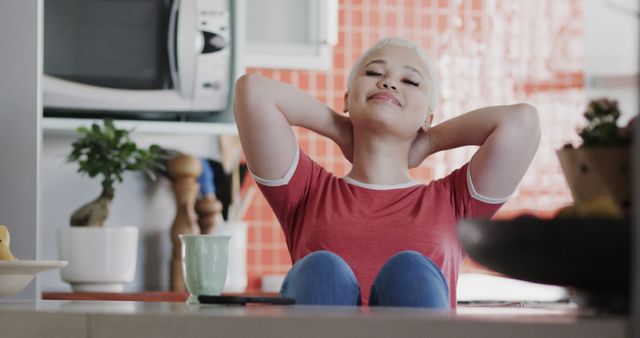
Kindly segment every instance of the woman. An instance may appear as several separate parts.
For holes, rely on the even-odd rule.
[[[464,254],[457,237],[456,222],[463,217],[491,217],[516,188],[535,154],[541,136],[536,109],[526,104],[482,108],[430,127],[437,90],[435,76],[428,58],[421,49],[410,42],[399,38],[387,38],[378,42],[363,54],[352,69],[344,102],[346,115],[338,113],[295,87],[257,75],[246,75],[239,79],[236,86],[235,113],[243,149],[251,171],[282,226],[294,265],[285,278],[280,295],[295,298],[298,304],[408,306],[444,309],[455,307],[457,276]],[[301,126],[334,140],[354,166],[347,176],[339,178],[328,172],[302,152],[296,142],[291,126]],[[480,145],[470,162],[441,179],[425,184],[412,180],[408,168],[416,166],[433,153],[466,145]]]

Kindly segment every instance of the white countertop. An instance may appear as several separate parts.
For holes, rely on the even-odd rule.
[[[0,302],[0,337],[20,338],[25,337],[90,337],[94,338],[107,337],[127,338],[132,337],[267,337],[369,337],[445,337],[449,338],[512,337],[524,338],[533,337],[606,337],[610,338],[625,337],[627,318],[622,316],[601,316],[581,314],[575,306],[565,305],[510,307],[460,307],[456,314],[436,312],[422,309],[289,306],[246,306],[190,305],[182,303],[168,303],[101,301],[37,301],[33,302]]]

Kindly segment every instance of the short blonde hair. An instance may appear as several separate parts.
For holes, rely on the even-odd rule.
[[[423,62],[428,72],[427,76],[430,83],[430,113],[433,113],[435,109],[438,92],[438,80],[431,60],[424,50],[409,40],[397,37],[388,37],[380,40],[364,52],[356,61],[349,74],[347,85],[347,90],[350,90],[357,72],[367,58],[374,52],[386,46],[394,46],[408,48],[417,54]]]

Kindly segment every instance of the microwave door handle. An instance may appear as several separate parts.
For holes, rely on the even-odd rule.
[[[179,85],[179,95],[185,98],[193,98],[195,90],[195,81],[197,58],[202,50],[203,37],[201,33],[197,28],[197,13],[196,0],[179,0],[179,8],[177,16],[177,28],[176,32],[177,40],[177,49],[176,53],[177,59],[177,74]]]
[[[167,33],[168,39],[167,43],[168,51],[168,55],[171,79],[174,87],[176,91],[180,91],[180,85],[177,73],[178,72],[177,65],[177,59],[175,42],[177,31],[177,17],[179,9],[180,0],[174,0],[171,8],[169,21],[168,34]]]

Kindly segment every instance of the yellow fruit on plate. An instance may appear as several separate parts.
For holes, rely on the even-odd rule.
[[[5,244],[6,246],[10,246],[10,234],[7,226],[5,225],[0,225],[0,242]]]
[[[11,252],[9,247],[10,243],[10,236],[8,228],[4,225],[0,225],[0,260],[16,260],[16,259]]]

